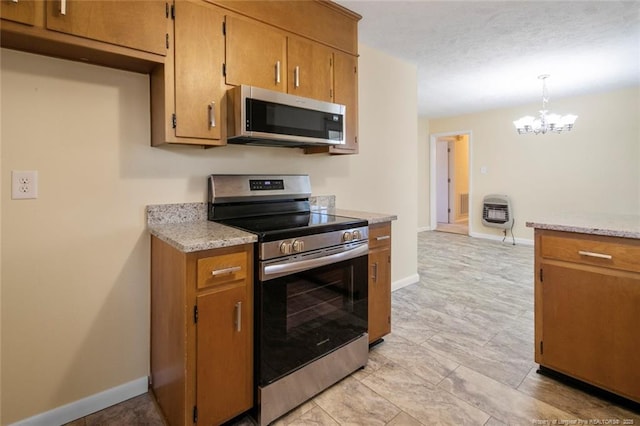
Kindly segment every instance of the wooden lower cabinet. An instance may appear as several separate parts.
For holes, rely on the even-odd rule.
[[[183,253],[157,238],[152,236],[151,256],[151,388],[169,425],[215,425],[223,423],[253,407],[253,297],[252,270],[253,248],[252,244],[188,253]]]
[[[535,360],[542,366],[599,387],[634,401],[640,402],[640,282],[640,240],[584,235],[537,229],[535,238],[536,268],[535,297]]]
[[[369,290],[368,301],[369,323],[369,343],[376,342],[391,331],[391,222],[369,225]]]

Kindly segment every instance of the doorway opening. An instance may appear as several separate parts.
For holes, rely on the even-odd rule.
[[[471,199],[470,170],[471,154],[471,132],[455,132],[453,133],[431,135],[431,194],[430,198],[431,212],[431,230],[469,235],[471,217],[470,213]]]

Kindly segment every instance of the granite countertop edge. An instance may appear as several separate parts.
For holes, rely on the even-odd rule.
[[[640,239],[640,215],[624,215],[608,214],[593,215],[578,214],[574,215],[559,215],[555,217],[527,221],[526,226],[532,228],[595,235],[627,238],[634,239]]]
[[[169,244],[180,251],[185,253],[247,244],[251,244],[257,241],[257,236],[253,234],[213,222],[205,221],[193,221],[149,226],[148,230],[150,234]]]
[[[185,253],[253,243],[257,241],[257,235],[207,220],[206,209],[206,203],[180,203],[178,204],[153,205],[147,206],[147,229],[150,234],[169,244],[180,251]],[[369,224],[382,223],[397,220],[397,216],[393,215],[341,209],[337,209],[331,206],[314,206],[312,210],[341,216],[367,220]]]

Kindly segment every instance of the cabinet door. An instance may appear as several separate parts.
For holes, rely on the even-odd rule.
[[[640,402],[640,332],[638,328],[640,321],[640,275],[601,268],[564,266],[545,264],[543,268],[544,280],[542,284],[542,325],[541,364],[584,381],[591,383]]]
[[[47,29],[153,53],[162,55],[166,53],[167,4],[163,1],[147,0],[126,1],[77,0],[55,0],[47,2],[47,12],[46,21]]]
[[[333,69],[332,64],[333,58],[333,54],[331,50],[323,45],[299,38],[295,37],[288,37],[287,59],[288,65],[288,93],[329,102],[332,101],[333,75]]]
[[[219,291],[197,297],[198,319],[197,323],[196,360],[197,377],[196,394],[196,402],[198,409],[198,423],[203,424],[219,424],[230,419],[252,407],[253,403],[252,312],[251,298],[245,281],[240,281],[231,286],[227,286]]]
[[[20,0],[14,1],[6,0],[2,0],[0,11],[0,18],[31,25],[34,25],[35,21],[35,0]]]
[[[226,120],[223,111],[226,111],[224,78],[222,74],[222,68],[224,60],[224,37],[223,32],[224,14],[215,6],[205,3],[195,3],[179,0],[175,5],[175,105],[176,121],[175,136],[219,140],[225,135]]]
[[[369,293],[368,298],[369,320],[369,342],[371,343],[381,338],[391,332],[391,287],[390,248],[380,248],[370,251],[369,256]]]
[[[226,83],[232,85],[250,85],[285,92],[287,88],[286,36],[276,30],[259,23],[231,16],[226,16]]]
[[[357,57],[340,52],[334,51],[334,98],[333,102],[346,105],[346,144],[339,147],[331,147],[330,152],[335,153],[354,154],[358,152],[358,87],[357,64]]]

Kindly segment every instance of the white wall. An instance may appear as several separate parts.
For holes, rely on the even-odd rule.
[[[206,150],[179,146],[156,148],[149,147],[149,79],[144,75],[2,49],[1,80],[2,99],[1,160],[1,252],[2,424],[12,423],[148,375],[149,364],[149,237],[145,229],[144,209],[147,204],[205,201],[207,175],[211,173],[310,173],[314,195],[335,194],[340,208],[397,214],[398,220],[393,223],[393,247],[392,280],[403,281],[417,273],[416,213],[417,174],[416,153],[417,128],[416,67],[361,45],[359,67],[360,115],[360,154],[356,156],[306,156],[296,149],[231,146]],[[18,201],[10,199],[10,170],[39,170],[39,199]]]
[[[418,190],[417,194],[418,204],[418,230],[430,230],[430,169],[429,165],[430,153],[430,142],[429,119],[426,117],[419,117],[418,122],[418,142],[417,153],[418,167],[417,186]]]
[[[585,212],[602,212],[640,215],[640,102],[640,86],[604,93],[552,100],[551,111],[559,113],[574,113],[579,116],[573,131],[565,134],[519,135],[515,132],[512,121],[524,115],[535,113],[540,107],[536,104],[447,118],[433,119],[427,123],[431,134],[470,130],[472,134],[472,164],[471,177],[473,198],[469,213],[473,216],[471,233],[501,236],[501,229],[483,227],[481,220],[481,206],[484,195],[492,193],[506,194],[511,196],[515,221],[514,233],[517,239],[533,240],[533,230],[524,226],[526,221],[535,219],[550,211]],[[420,156],[419,170],[429,169],[428,151],[426,156]],[[418,212],[421,219],[429,214],[429,210]],[[482,166],[487,168],[487,174],[479,173]]]

